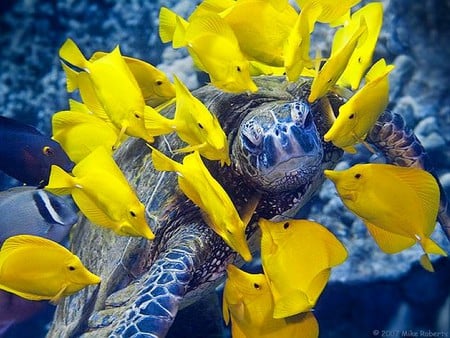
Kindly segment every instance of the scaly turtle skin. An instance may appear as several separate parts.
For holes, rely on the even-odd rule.
[[[133,139],[125,143],[116,153],[116,160],[146,207],[150,224],[157,238],[151,242],[144,239],[121,237],[89,223],[85,218],[74,232],[72,238],[72,249],[90,269],[103,278],[99,289],[89,288],[64,300],[58,307],[49,337],[77,336],[90,337],[162,337],[166,335],[179,309],[197,300],[223,281],[227,264],[241,260],[204,222],[197,207],[178,190],[175,173],[157,172],[153,167],[149,149],[142,140]],[[209,85],[193,92],[219,119],[228,137],[232,164],[228,167],[204,160],[211,172],[230,195],[238,210],[242,211],[253,196],[260,194],[262,198],[246,231],[252,249],[259,248],[258,228],[255,222],[259,217],[276,220],[294,216],[319,188],[324,180],[323,170],[333,168],[342,156],[342,151],[322,139],[344,99],[332,91],[326,97],[311,105],[306,102],[311,81],[303,79],[294,84],[287,84],[282,77],[261,77],[256,79],[260,91],[254,94],[226,94]],[[368,137],[368,141],[383,152],[390,161],[399,165],[423,166],[426,159],[424,150],[414,135],[404,128],[403,120],[397,115],[386,112],[380,118]],[[174,134],[156,140],[154,146],[169,155],[172,149],[182,148],[182,144]],[[164,112],[169,116],[173,116],[174,106]],[[175,160],[181,161],[182,155],[176,155]]]

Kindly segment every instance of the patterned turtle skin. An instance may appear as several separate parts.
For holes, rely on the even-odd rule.
[[[152,242],[144,239],[117,236],[111,232],[91,224],[83,218],[71,235],[71,248],[91,270],[103,277],[99,288],[91,287],[63,300],[58,306],[48,337],[165,337],[179,309],[191,304],[209,292],[224,280],[226,266],[230,263],[241,264],[242,260],[204,222],[198,207],[188,200],[178,188],[175,173],[155,171],[152,164],[150,149],[142,140],[130,139],[115,153],[116,160],[146,208],[149,223],[156,236]],[[324,181],[323,169],[333,169],[344,153],[330,143],[323,142],[323,136],[330,127],[339,106],[345,102],[341,89],[332,90],[322,99],[311,104],[307,103],[311,81],[304,78],[295,83],[287,83],[283,77],[258,77],[256,81],[260,91],[253,94],[235,94],[225,93],[211,86],[203,87],[193,92],[218,118],[228,137],[232,165],[221,167],[219,163],[204,160],[207,167],[228,193],[239,211],[243,211],[254,196],[261,196],[260,202],[246,231],[251,250],[259,248],[259,233],[256,221],[260,216],[275,221],[295,216],[305,203],[309,201]],[[368,142],[383,153],[389,162],[404,166],[426,167],[427,157],[423,147],[398,114],[385,111],[367,137]],[[157,138],[153,146],[169,155],[183,145],[174,134]],[[443,194],[440,215],[443,226],[449,226],[446,198]],[[163,112],[168,116],[173,116],[174,110],[172,105]],[[183,154],[171,155],[180,162]]]

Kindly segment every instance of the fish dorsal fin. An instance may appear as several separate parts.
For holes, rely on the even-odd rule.
[[[330,268],[326,268],[318,273],[311,281],[309,285],[308,289],[306,292],[311,302],[315,303],[319,297],[326,285],[329,279],[331,273],[331,269]]]
[[[366,221],[365,222],[368,230],[382,251],[389,254],[394,254],[412,246],[416,243],[416,240],[410,237],[403,236],[389,232]]]
[[[60,61],[62,67],[66,76],[66,86],[67,90],[69,93],[75,91],[78,87],[78,78],[79,72],[77,72],[67,65],[64,61]]]
[[[188,41],[202,35],[207,34],[214,34],[222,37],[237,44],[237,39],[233,31],[229,26],[224,19],[223,19],[218,15],[213,13],[206,16],[200,17],[192,22],[189,27],[186,33],[186,40]]]
[[[42,136],[42,133],[41,133],[35,128],[29,125],[25,124],[24,124],[13,119],[2,116],[0,116],[0,130],[3,129],[13,130],[19,132],[28,133],[36,135]]]
[[[273,318],[278,319],[288,317],[298,313],[310,310],[313,304],[310,303],[308,296],[305,292],[297,289],[291,292],[276,300],[274,308]]]
[[[439,208],[440,196],[440,191],[436,179],[431,174],[424,170],[417,168],[406,168],[388,165],[387,168],[391,170],[392,174],[412,189],[412,191],[416,193],[418,198],[418,205],[415,207],[423,210],[425,219],[429,221],[424,231],[425,236],[429,236],[435,227],[435,220],[436,220]]]
[[[181,17],[177,15],[175,19],[176,19],[176,23],[175,28],[173,35],[173,39],[172,44],[173,48],[180,48],[185,46],[187,42],[187,39],[186,32],[190,24]]]
[[[80,90],[80,95],[84,104],[85,104],[89,111],[101,118],[102,120],[109,121],[110,119],[106,112],[105,112],[104,108],[98,99],[96,94],[92,83],[89,76],[86,72],[81,72],[78,76],[78,82]]]
[[[100,146],[83,159],[75,166],[73,170],[73,174],[77,177],[88,175],[94,170],[98,171],[99,169],[106,174],[111,175],[122,178],[123,174],[113,159],[111,155],[104,146]]]
[[[92,62],[97,60],[107,55],[107,53],[102,51],[98,51],[94,53],[89,60],[90,61]]]
[[[60,245],[55,242],[45,238],[39,236],[27,235],[17,235],[8,238],[3,244],[0,251],[2,254],[7,254],[16,250],[20,248],[28,247],[32,247],[37,249],[44,248],[60,249]]]

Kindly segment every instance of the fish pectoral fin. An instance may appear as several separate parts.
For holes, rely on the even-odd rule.
[[[377,244],[383,252],[390,254],[394,254],[399,252],[405,249],[410,247],[416,243],[416,240],[412,238],[400,235],[387,231],[368,222],[365,223],[369,232],[372,236]]]
[[[63,294],[66,289],[68,285],[64,283],[61,289],[55,296],[50,299],[50,303],[54,305],[58,305],[62,298],[63,298]]]
[[[425,253],[422,255],[421,256],[419,262],[422,267],[426,270],[430,272],[434,272],[435,271],[432,264],[430,259],[428,255]]]
[[[243,302],[240,302],[236,304],[228,304],[228,306],[230,310],[234,317],[240,321],[242,321],[246,318],[244,318],[245,314],[245,307]]]
[[[436,243],[431,239],[429,238],[425,238],[420,241],[419,242],[424,251],[424,253],[420,258],[420,265],[426,270],[431,272],[435,272],[428,254],[434,254],[443,256],[447,257],[447,253]]]
[[[45,188],[47,190],[57,195],[65,195],[70,194],[72,190],[75,185],[75,178],[58,166],[52,164],[50,173],[49,182]]]
[[[274,309],[273,318],[278,319],[287,317],[292,316],[301,312],[309,311],[313,305],[310,301],[308,295],[304,292],[300,290],[296,290],[279,298],[275,303]]]

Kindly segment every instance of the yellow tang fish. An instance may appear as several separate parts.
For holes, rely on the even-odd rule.
[[[83,55],[76,44],[68,38],[59,51],[59,55],[65,62],[84,70],[88,73],[90,80],[95,91],[96,96],[110,119],[120,131],[120,139],[123,133],[132,136],[141,138],[149,142],[153,142],[153,138],[146,130],[144,124],[144,112],[145,102],[140,89],[132,73],[123,58],[118,46],[110,53],[92,62],[87,60]]]
[[[268,282],[264,274],[250,274],[243,271],[232,265],[227,265],[227,279],[225,283],[223,297],[223,316],[224,320],[227,325],[231,322],[231,330],[233,338],[243,337],[250,338],[276,338],[280,337],[291,338],[299,337],[306,338],[317,338],[319,333],[319,327],[314,315],[310,312],[303,313],[287,319],[283,318],[275,319],[273,317],[274,304]]]
[[[283,53],[286,40],[290,34],[297,18],[297,14],[294,8],[289,4],[285,5],[281,10],[277,10],[272,4],[266,0],[239,0],[233,6],[218,14],[223,18],[233,31],[239,43],[240,48],[245,56],[250,60],[255,60],[273,66],[279,67],[283,66],[284,60]],[[251,18],[248,13],[257,13],[257,19]],[[202,3],[206,3],[211,0],[206,0]]]
[[[302,10],[309,5],[320,5],[322,8],[321,12],[317,19],[318,22],[324,23],[328,23],[332,26],[336,26],[343,23],[349,16],[350,8],[362,1],[360,0],[344,0],[340,1],[332,0],[296,0],[297,3]]]
[[[95,115],[83,112],[75,111],[61,111],[56,113],[52,117],[52,138],[58,142],[68,155],[71,160],[77,163],[98,147],[102,145],[112,154],[113,147],[116,143],[119,131]]]
[[[173,47],[177,48],[186,46],[195,64],[199,69],[208,73],[213,85],[224,91],[229,92],[257,91],[257,87],[250,75],[249,66],[249,62],[244,56],[241,50],[237,39],[233,31],[229,26],[226,21],[217,14],[212,12],[208,15],[194,16],[190,22],[188,22],[165,7],[160,10],[160,22],[163,23],[160,27],[160,35],[163,42],[169,41],[173,40]]]
[[[208,171],[197,151],[185,156],[182,165],[166,156],[154,148],[152,148],[152,158],[155,169],[162,171],[175,171],[178,175],[178,183],[180,188],[186,196],[198,206],[204,213],[205,220],[208,224],[230,247],[241,255],[245,261],[250,261],[252,258],[245,236],[245,228],[247,224],[242,221],[233,203],[227,193]],[[253,214],[254,208],[248,213]]]
[[[155,107],[175,97],[175,90],[174,86],[167,77],[165,73],[156,67],[149,63],[139,59],[127,56],[123,56],[123,58],[136,79],[146,103],[153,107]],[[93,61],[106,55],[104,52],[95,52],[89,61]]]
[[[373,65],[366,76],[366,84],[344,104],[339,109],[339,114],[330,129],[324,136],[324,140],[328,142],[330,141],[336,146],[341,148],[350,153],[356,153],[355,144],[363,141],[369,131],[377,120],[380,115],[387,107],[389,96],[389,86],[388,75],[394,67],[393,65],[387,66],[383,58]]]
[[[311,92],[308,98],[308,102],[313,102],[325,95],[329,89],[333,87],[341,76],[347,66],[349,60],[357,45],[366,38],[367,32],[367,25],[363,19],[359,28],[352,36],[350,40],[339,50],[332,54],[328,60],[325,63],[314,79],[311,86]]]
[[[57,303],[62,298],[75,293],[89,285],[98,284],[102,280],[98,276],[90,272],[82,263],[78,257],[61,245],[48,239],[32,235],[18,235],[9,238],[4,242],[0,251],[0,289],[10,292],[29,300],[49,300],[53,303]]]
[[[380,1],[366,5],[352,15],[351,20],[348,20],[345,25],[336,32],[333,39],[332,54],[334,50],[338,50],[344,46],[358,28],[363,16],[367,24],[367,37],[364,42],[358,45],[349,60],[348,65],[338,81],[337,84],[348,87],[349,85],[352,90],[356,90],[359,86],[362,77],[364,73],[371,64],[374,51],[382,25],[383,17],[383,7]]]
[[[112,158],[110,154],[104,147],[100,146],[76,165],[72,172],[74,176],[67,173],[58,166],[52,166],[49,182],[45,189],[58,195],[71,194],[75,202],[82,212],[91,222],[110,229],[119,235],[128,236],[141,236],[152,241],[154,235],[146,222],[144,205],[140,202],[121,171]]]
[[[310,35],[314,28],[315,23],[322,10],[321,5],[315,2],[313,2],[304,7],[299,14],[285,45],[284,50],[284,65],[287,77],[289,81],[297,81],[305,67],[311,66],[311,61],[309,56],[310,42]]]
[[[275,305],[273,318],[283,318],[307,311],[312,309],[328,281],[332,267],[342,263],[347,257],[347,252],[345,248],[331,232],[318,223],[306,220],[297,220],[293,219],[275,223],[261,218],[259,224],[262,230],[261,247],[261,258],[264,271],[268,279],[273,295]]]
[[[369,231],[382,251],[390,254],[397,253],[419,242],[425,253],[420,260],[423,267],[430,271],[434,271],[427,254],[448,255],[429,237],[435,228],[439,205],[439,188],[435,178],[429,173],[421,169],[412,167],[402,167],[386,164],[358,164],[346,170],[340,171],[325,170],[325,176],[333,182],[339,195],[346,206],[364,221]]]

